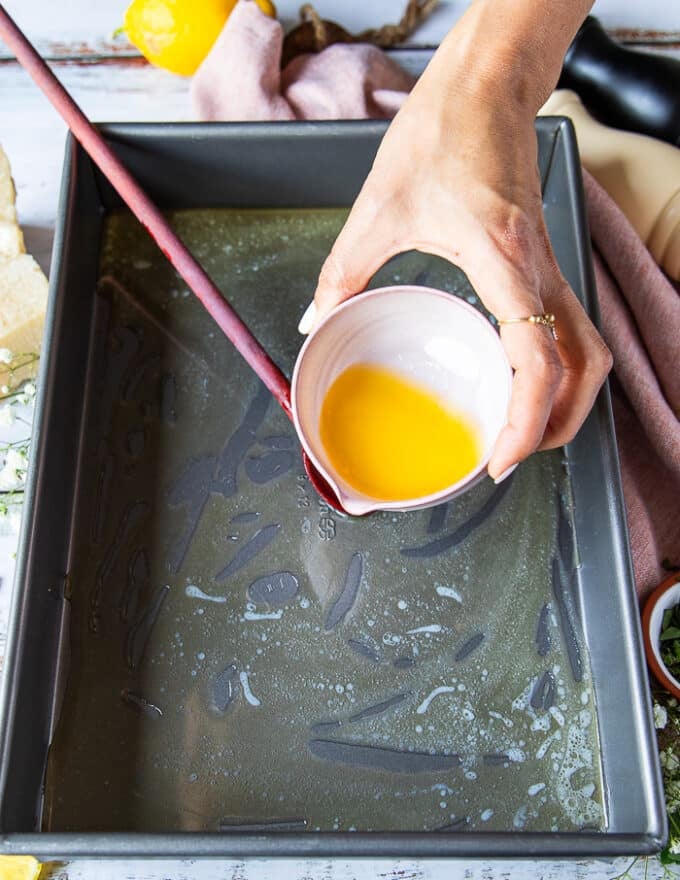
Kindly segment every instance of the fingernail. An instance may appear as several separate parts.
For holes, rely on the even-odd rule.
[[[517,463],[511,466],[494,479],[494,483],[497,485],[504,481],[508,477],[514,472],[518,465]]]
[[[305,311],[298,325],[298,332],[304,335],[309,334],[315,323],[317,310],[315,301],[312,301]]]

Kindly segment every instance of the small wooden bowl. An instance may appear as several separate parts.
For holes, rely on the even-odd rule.
[[[660,584],[649,597],[645,604],[642,616],[642,625],[645,650],[648,664],[654,676],[660,685],[674,696],[680,699],[680,681],[671,675],[661,658],[659,647],[659,638],[661,630],[664,612],[669,608],[680,603],[680,571],[671,575]]]

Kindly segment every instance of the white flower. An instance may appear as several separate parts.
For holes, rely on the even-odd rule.
[[[0,427],[6,427],[11,426],[15,421],[15,414],[13,409],[11,405],[7,404],[0,406]]]
[[[654,703],[653,710],[654,725],[656,729],[665,729],[668,719],[666,708],[657,703]]]
[[[9,527],[13,534],[18,534],[20,529],[21,521],[21,511],[16,509],[12,509],[8,515]]]
[[[9,393],[9,387],[7,384],[3,384],[5,385],[0,386],[0,393],[5,394]]]
[[[23,393],[29,400],[36,396],[36,385],[32,382],[27,382],[23,388]]]
[[[9,349],[5,348],[0,348],[0,363],[9,364],[13,361],[13,354]]]
[[[669,747],[660,753],[660,762],[662,766],[667,772],[670,775],[674,774],[680,767],[680,762]]]
[[[16,476],[12,471],[5,466],[0,471],[0,491],[9,491],[18,487]]]
[[[676,813],[680,807],[680,785],[677,781],[669,780],[666,777],[664,786],[665,790],[665,797],[667,812],[670,814]]]
[[[679,839],[670,841],[669,850],[672,854],[680,854],[680,837]]]
[[[17,448],[11,448],[6,455],[6,463],[15,468],[21,470],[21,469],[26,470],[28,455],[26,448],[20,446]]]
[[[0,472],[0,490],[12,490],[20,487],[26,473],[27,459],[25,451],[21,450],[10,449],[6,455],[4,466]]]

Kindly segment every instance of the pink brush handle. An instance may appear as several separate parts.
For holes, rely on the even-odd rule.
[[[0,4],[0,36],[67,124],[72,133],[154,240],[227,337],[291,418],[290,385],[288,380],[236,313],[225,300],[214,283],[172,229],[161,212],[143,190],[61,84],[47,65]]]

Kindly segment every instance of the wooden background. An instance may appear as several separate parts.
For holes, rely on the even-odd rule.
[[[53,65],[58,76],[92,118],[98,121],[169,121],[192,119],[187,81],[146,65],[124,38],[113,39],[112,34],[122,21],[126,0],[6,0],[4,5]],[[479,861],[420,862],[291,860],[274,865],[264,861],[109,861],[102,863],[82,859],[67,865],[52,865],[43,876],[104,880],[108,878],[214,880],[338,880],[386,878],[393,880],[458,880],[522,880],[526,878],[604,880],[624,873],[631,860],[539,862]],[[29,249],[48,272],[66,129],[4,47],[0,43],[0,141],[10,157],[18,193],[18,209]],[[594,12],[617,38],[645,50],[680,56],[680,0],[596,0]],[[354,31],[398,20],[404,7],[403,0],[317,0],[316,7],[325,16]],[[463,0],[442,0],[440,7],[409,42],[410,51],[399,56],[408,64],[418,68],[468,4]],[[0,659],[4,648],[16,534],[0,534]],[[656,861],[634,863],[629,876],[635,880],[663,878],[663,870]],[[279,17],[288,25],[296,20],[299,1],[278,0]]]

